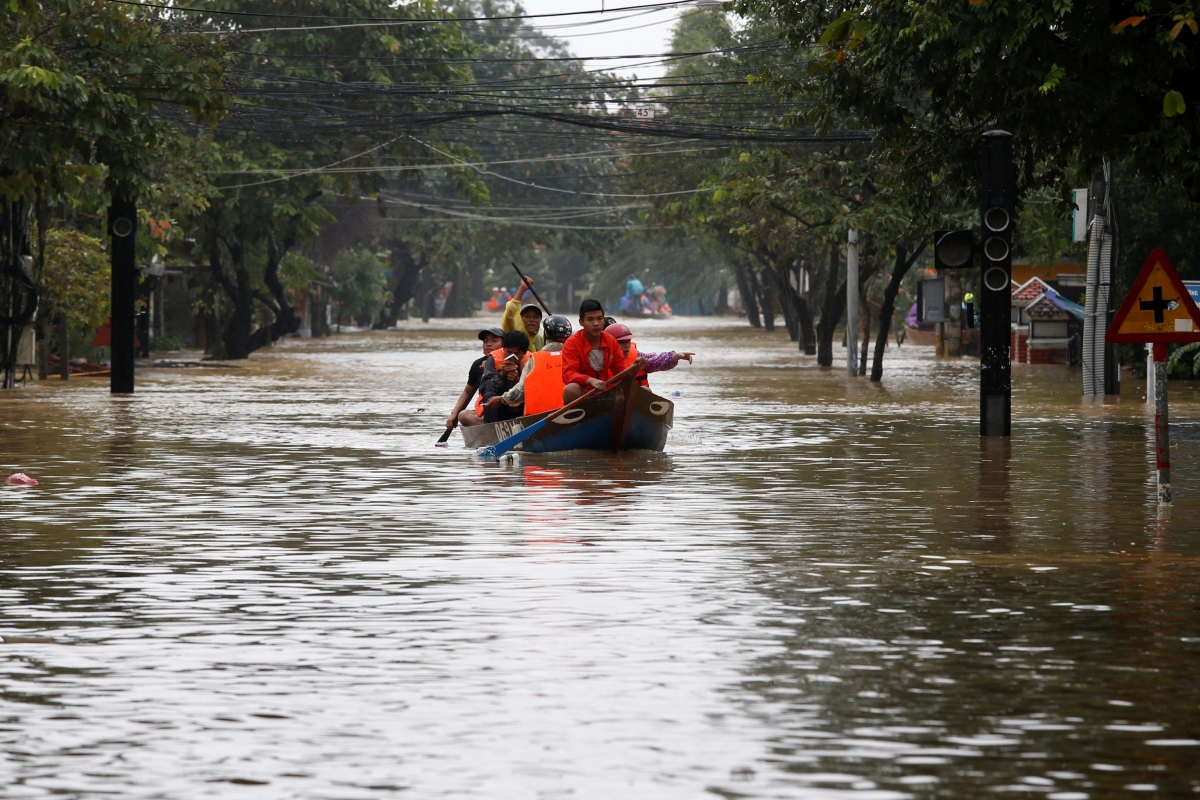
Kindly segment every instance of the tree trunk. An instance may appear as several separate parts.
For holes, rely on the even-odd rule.
[[[747,269],[744,263],[739,260],[734,260],[734,266],[735,276],[744,309],[748,320],[752,327],[761,327],[761,321],[756,296],[747,274]]]
[[[816,355],[816,338],[812,308],[807,297],[803,297],[794,292],[794,300],[796,307],[798,327],[799,331],[800,349],[807,355]]]
[[[869,283],[869,280],[860,285],[860,303],[863,310],[862,317],[861,350],[858,362],[858,376],[866,376],[866,366],[869,349],[871,330],[871,318],[869,312],[869,305],[866,287]]]
[[[839,284],[838,278],[840,262],[840,246],[833,242],[830,246],[830,256],[829,269],[825,279],[825,288],[820,319],[816,329],[817,337],[817,361],[819,366],[832,367],[833,361],[832,347],[835,330],[844,309],[846,286],[844,281]]]
[[[56,313],[58,347],[60,360],[59,367],[60,380],[68,380],[70,375],[70,344],[68,314],[64,309],[60,308]]]
[[[763,325],[766,332],[773,332],[775,327],[775,320],[774,303],[775,297],[773,276],[764,274],[760,280],[752,269],[750,275],[758,290],[761,303],[761,311],[763,319]]]
[[[883,355],[891,328],[895,306],[895,302],[902,280],[926,247],[923,243],[911,258],[906,258],[907,252],[903,245],[897,245],[895,264],[888,284],[884,292],[879,317],[879,328],[875,348],[870,381],[875,382],[881,381],[883,368]]]
[[[403,240],[395,239],[388,242],[392,255],[392,262],[394,277],[391,302],[384,318],[387,328],[393,327],[399,319],[407,319],[407,307],[410,300],[416,295],[423,263],[415,258],[410,248]]]
[[[440,316],[444,318],[461,316],[458,312],[457,306],[459,298],[462,293],[460,289],[464,270],[460,267],[455,269],[452,274],[451,289],[447,297]]]
[[[799,326],[798,313],[796,301],[798,296],[790,281],[788,264],[783,263],[783,257],[776,259],[770,266],[775,276],[780,300],[780,304],[786,326],[791,341],[795,342],[799,340]]]
[[[260,296],[260,300],[270,309],[274,317],[273,322],[255,333],[254,349],[264,346],[299,330],[303,322],[292,305],[286,289],[283,285],[279,275],[279,268],[284,257],[295,244],[295,238],[289,235],[280,242],[272,231],[267,237],[267,261],[264,276],[264,282],[271,294],[270,298]]]

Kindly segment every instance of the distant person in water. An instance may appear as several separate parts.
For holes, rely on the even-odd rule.
[[[682,360],[687,360],[691,365],[695,353],[671,351],[659,353],[639,353],[631,331],[625,324],[616,323],[606,327],[606,332],[615,338],[625,357],[624,368],[631,366],[639,357],[645,360],[643,367],[635,376],[638,384],[648,389],[648,374],[672,369]]]
[[[599,301],[589,298],[581,303],[579,314],[580,330],[574,333],[563,345],[562,366],[564,386],[562,398],[564,404],[579,398],[592,389],[604,390],[607,381],[625,368],[625,356],[615,338],[605,332],[605,315],[603,307]]]
[[[476,409],[469,409],[468,406],[475,395],[482,380],[484,363],[491,353],[502,346],[503,332],[498,328],[488,328],[478,332],[478,339],[482,342],[483,356],[472,363],[469,369],[467,383],[446,423],[446,428],[453,428],[456,423],[468,426],[483,424],[481,403]]]

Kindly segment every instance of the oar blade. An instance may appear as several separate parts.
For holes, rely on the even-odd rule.
[[[544,418],[494,445],[485,448],[478,452],[477,457],[482,460],[496,460],[520,444],[542,428],[548,420]]]

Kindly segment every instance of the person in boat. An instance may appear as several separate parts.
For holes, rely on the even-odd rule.
[[[515,296],[507,302],[501,324],[501,329],[506,332],[516,330],[524,330],[529,340],[529,352],[535,352],[541,350],[545,342],[542,330],[542,320],[543,314],[541,308],[533,303],[522,304],[522,299],[526,293],[531,291],[532,279],[522,280],[519,288]]]
[[[503,331],[495,326],[479,331],[478,338],[482,342],[483,356],[472,363],[469,369],[467,383],[446,423],[446,428],[452,428],[457,424],[468,426],[482,424],[482,406],[469,410],[468,405],[476,394],[482,379],[484,362],[491,353],[502,346]]]
[[[564,385],[562,374],[562,355],[563,345],[571,336],[573,332],[570,321],[563,315],[552,315],[543,322],[543,331],[546,341],[545,346],[527,361],[517,384],[498,398],[493,398],[489,403],[499,407],[499,401],[510,406],[524,405],[524,416],[534,415],[560,407]]]
[[[625,356],[624,369],[630,366],[641,357],[645,362],[634,378],[642,387],[648,389],[648,374],[672,369],[682,360],[687,360],[691,365],[695,353],[671,351],[659,353],[639,353],[630,329],[624,323],[616,323],[606,327],[606,332],[614,337]]]
[[[516,385],[526,364],[533,356],[529,351],[529,338],[524,331],[509,331],[504,334],[501,348],[495,351],[485,360],[483,374],[480,385],[480,392],[483,403],[483,419],[487,424],[517,418],[523,415],[523,405],[511,406],[503,404],[502,395]]]
[[[605,382],[624,369],[625,356],[616,340],[605,331],[605,315],[602,304],[597,300],[589,298],[581,303],[579,315],[580,330],[574,333],[563,345],[562,358],[562,369],[564,385],[562,399],[564,404],[583,396],[588,390],[605,388]]]

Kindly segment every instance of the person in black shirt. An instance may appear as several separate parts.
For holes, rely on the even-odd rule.
[[[501,347],[503,334],[499,327],[481,330],[478,334],[478,339],[482,342],[483,356],[472,363],[469,369],[467,383],[446,423],[446,428],[451,429],[457,424],[468,426],[482,424],[484,420],[473,410],[468,407],[482,380],[484,362],[493,351]]]

